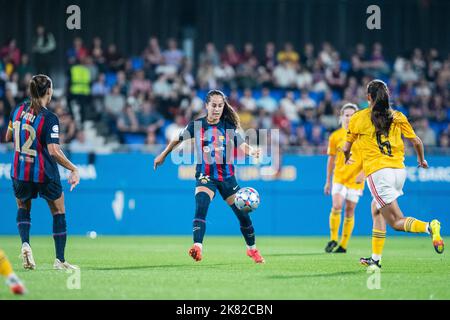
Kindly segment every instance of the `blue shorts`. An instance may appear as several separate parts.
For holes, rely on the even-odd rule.
[[[60,198],[62,194],[62,187],[60,181],[53,181],[46,183],[39,183],[23,181],[12,179],[14,192],[16,198],[23,202],[27,202],[27,201],[32,199],[36,199],[38,195],[43,198],[49,201],[54,201]]]
[[[216,193],[217,189],[224,200],[225,200],[232,195],[234,195],[240,188],[236,180],[235,176],[232,176],[223,180],[224,181],[219,181],[215,179],[211,179],[201,174],[196,174],[196,187],[205,187]]]

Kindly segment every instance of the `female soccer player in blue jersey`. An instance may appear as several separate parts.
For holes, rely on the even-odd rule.
[[[6,140],[14,142],[14,155],[11,168],[11,176],[18,208],[17,219],[18,228],[22,243],[23,268],[28,269],[35,269],[36,266],[30,245],[30,236],[31,218],[30,214],[32,202],[39,195],[46,200],[53,216],[53,236],[55,244],[56,258],[54,264],[54,269],[76,269],[77,267],[70,264],[65,260],[64,254],[67,237],[64,198],[57,163],[70,171],[69,183],[71,184],[71,192],[79,182],[79,175],[77,167],[66,158],[59,145],[59,121],[56,115],[47,109],[52,97],[53,91],[51,79],[45,75],[35,75],[29,83],[30,101],[19,105],[11,113]]]
[[[208,208],[217,190],[233,211],[239,220],[242,233],[247,245],[247,255],[257,263],[264,263],[264,259],[259,252],[255,244],[255,233],[249,213],[239,210],[234,203],[235,195],[240,188],[234,174],[234,167],[230,159],[237,146],[246,154],[258,158],[260,153],[259,148],[254,148],[247,144],[237,132],[240,125],[239,117],[227,100],[226,96],[220,90],[212,90],[207,94],[206,101],[207,116],[190,122],[177,138],[169,143],[163,152],[154,159],[154,169],[161,165],[172,150],[183,141],[194,138],[197,157],[195,198],[196,202],[195,216],[193,222],[193,238],[194,244],[189,251],[190,256],[197,261],[202,260],[202,244],[206,229],[206,219]]]

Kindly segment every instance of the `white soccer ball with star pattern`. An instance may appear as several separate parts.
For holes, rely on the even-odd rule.
[[[241,188],[236,194],[234,202],[237,208],[241,210],[246,212],[250,212],[256,210],[258,207],[260,203],[260,198],[259,194],[254,188],[246,187],[245,188]]]

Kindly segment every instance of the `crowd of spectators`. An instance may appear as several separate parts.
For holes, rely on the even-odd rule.
[[[393,105],[407,115],[426,146],[450,147],[450,54],[431,49],[424,50],[417,48],[406,54],[400,54],[390,59],[386,58],[381,43],[374,43],[370,48],[358,43],[350,52],[340,53],[327,41],[318,48],[309,43],[300,48],[293,43],[287,43],[279,49],[273,42],[266,43],[262,52],[256,52],[252,43],[246,43],[241,49],[229,43],[221,51],[211,42],[196,54],[193,62],[180,48],[175,38],[161,44],[158,38],[152,36],[139,56],[125,56],[115,44],[104,44],[98,36],[88,43],[77,37],[66,53],[66,85],[62,94],[53,100],[51,107],[60,117],[62,142],[66,144],[84,144],[83,123],[93,121],[101,134],[107,137],[107,141],[116,140],[124,144],[163,144],[175,136],[192,119],[204,112],[203,98],[209,89],[223,89],[240,115],[243,129],[254,128],[280,128],[282,146],[320,147],[324,151],[329,133],[339,126],[338,119],[339,108],[346,102],[356,103],[362,108],[367,107],[365,86],[372,78],[381,78],[388,83]],[[22,52],[13,38],[0,48],[0,131],[5,132],[10,110],[27,95],[27,85],[33,73],[41,72],[51,74],[51,58],[56,46],[53,35],[39,26],[31,54]]]

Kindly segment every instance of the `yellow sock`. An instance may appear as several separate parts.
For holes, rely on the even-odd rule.
[[[346,249],[352,233],[354,226],[354,217],[350,217],[352,218],[344,218],[344,221],[342,233],[340,245],[342,248]]]
[[[407,217],[404,224],[404,228],[405,232],[420,233],[426,233],[427,231],[427,223],[416,219],[411,217]]]
[[[332,209],[329,217],[330,235],[331,240],[333,240],[337,242],[338,238],[338,234],[340,225],[341,217],[341,211],[343,210],[336,210]]]
[[[377,229],[373,229],[372,232],[372,258],[377,261],[381,260],[381,258],[385,242],[386,236],[386,231],[382,231]]]
[[[7,277],[11,275],[13,272],[12,266],[11,265],[5,254],[1,249],[0,252],[0,275]]]

